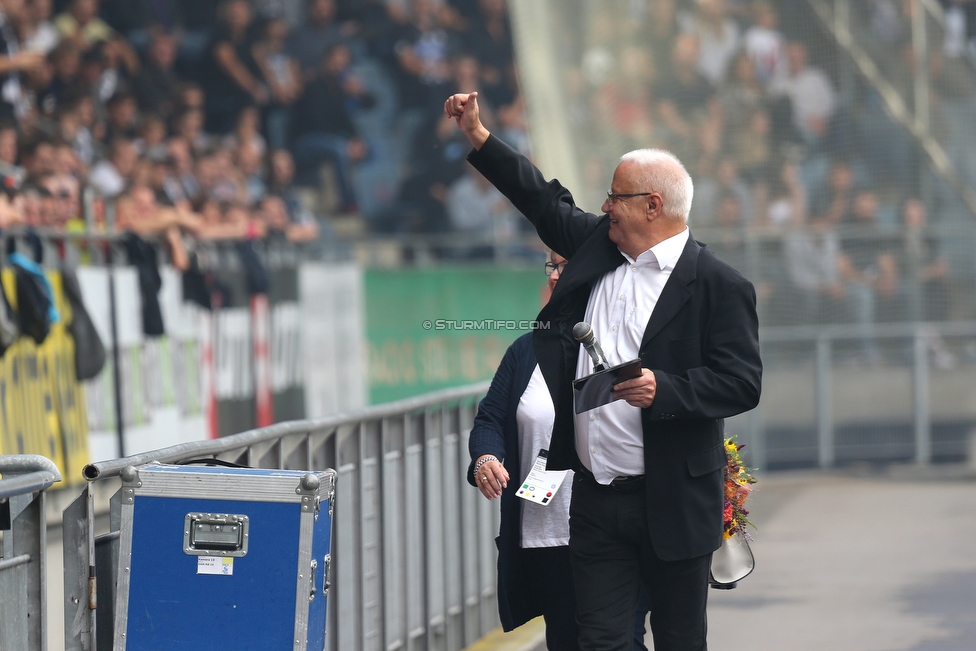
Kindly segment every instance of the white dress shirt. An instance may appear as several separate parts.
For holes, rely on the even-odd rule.
[[[663,241],[638,256],[636,260],[621,251],[627,262],[602,277],[591,292],[585,313],[585,321],[590,324],[611,366],[637,358],[646,326],[665,285],[689,238],[689,232],[686,227],[682,232]],[[643,438],[640,409],[622,400],[617,400],[601,407],[575,415],[576,449],[581,462],[601,484],[608,484],[616,477],[644,474]],[[592,361],[581,345],[575,377],[580,378],[593,373]]]

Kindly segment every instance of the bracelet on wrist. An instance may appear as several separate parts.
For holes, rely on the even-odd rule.
[[[485,456],[476,463],[473,470],[473,474],[477,474],[478,470],[486,463],[492,461],[499,461],[496,457],[492,455]]]

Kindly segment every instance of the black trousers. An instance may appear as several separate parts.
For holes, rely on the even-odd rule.
[[[576,472],[570,511],[570,552],[577,597],[577,619],[580,631],[580,650],[585,651],[632,651],[634,644],[634,615],[642,580],[646,590],[651,614],[650,621],[655,651],[706,651],[706,606],[711,555],[677,561],[662,561],[654,552],[647,527],[646,494],[642,485],[625,490],[601,486],[584,473]]]
[[[536,597],[541,601],[546,627],[546,642],[548,651],[576,651],[580,649],[578,641],[579,631],[576,620],[576,602],[570,565],[569,548],[565,546],[540,548],[523,548],[519,550],[522,557],[522,565],[529,583],[537,592]]]

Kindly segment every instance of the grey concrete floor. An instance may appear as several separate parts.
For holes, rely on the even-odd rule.
[[[976,651],[976,473],[971,469],[934,466],[930,468],[890,467],[883,470],[853,469],[849,471],[758,474],[757,492],[750,497],[753,522],[757,525],[752,546],[757,562],[756,570],[733,591],[711,591],[709,605],[709,648],[719,651]]]

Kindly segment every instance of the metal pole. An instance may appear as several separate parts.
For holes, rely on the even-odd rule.
[[[912,44],[916,66],[914,72],[914,111],[916,124],[919,131],[923,133],[929,133],[929,79],[926,22],[926,10],[919,2],[911,2],[912,22]]]
[[[94,232],[94,189],[90,186],[85,186],[82,192],[82,214],[85,224],[85,234],[90,235]],[[92,240],[85,240],[85,249],[91,256],[92,246]]]
[[[94,582],[94,529],[93,500],[91,486],[86,485],[79,496],[64,509],[62,519],[63,563],[63,588],[65,621],[73,624],[64,627],[64,651],[95,651],[95,624],[97,603]]]
[[[117,313],[116,293],[114,273],[114,265],[113,242],[107,242],[105,251],[108,279],[109,304],[112,345],[113,385],[115,408],[116,432],[118,447],[118,454],[120,458],[126,456],[125,449],[121,383],[121,376]],[[108,200],[105,207],[108,233],[115,234],[115,200]]]
[[[835,463],[836,457],[834,446],[834,428],[832,414],[831,358],[832,340],[824,336],[818,338],[816,344],[816,384],[815,395],[817,411],[818,449],[818,465],[822,468],[832,467]]]
[[[14,496],[45,490],[53,484],[62,480],[60,472],[55,464],[49,459],[40,455],[32,454],[12,454],[8,455],[0,455],[0,474],[4,475],[0,486],[0,497],[5,499]]]
[[[849,32],[850,18],[850,9],[849,0],[834,0],[833,7],[833,20],[835,33],[838,38],[843,38],[843,40],[849,42],[851,37]]]
[[[748,458],[752,466],[757,469],[766,470],[768,454],[763,415],[763,407],[761,402],[756,408],[749,413],[750,433],[752,448]]]
[[[924,325],[916,328],[914,336],[914,362],[913,385],[915,444],[915,459],[918,464],[925,465],[930,463],[932,454],[931,447],[930,397],[928,351],[928,340]]]
[[[856,90],[853,63],[848,56],[844,56],[839,52],[840,48],[838,46],[839,62],[839,86],[840,94],[850,105],[854,104]],[[843,33],[849,41],[850,9],[849,0],[834,0],[834,27],[837,34]]]

